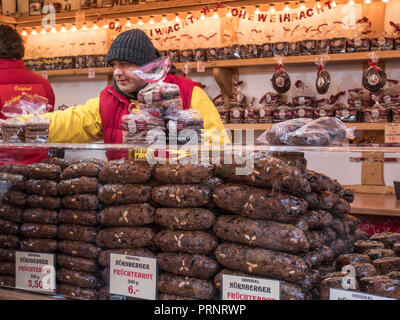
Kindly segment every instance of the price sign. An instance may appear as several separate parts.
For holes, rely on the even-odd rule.
[[[344,290],[332,288],[330,288],[330,300],[397,300],[395,299],[378,296],[365,293],[348,290]]]
[[[197,72],[205,72],[205,63],[202,61],[198,61],[197,64]]]
[[[385,143],[400,143],[400,124],[388,124],[386,125],[385,126]]]
[[[110,294],[113,294],[148,300],[156,300],[157,296],[157,276],[158,266],[156,258],[152,258],[111,253],[110,256]]]
[[[54,293],[56,288],[56,273],[54,265],[54,254],[35,253],[29,252],[16,251],[16,288],[20,289],[33,291]]]
[[[88,71],[88,78],[90,79],[94,79],[95,77],[95,68],[89,68]]]
[[[46,71],[42,71],[42,77],[47,80],[48,78],[48,72]]]
[[[228,275],[222,275],[221,288],[221,299],[224,300],[280,300],[280,281],[258,278],[238,276]]]

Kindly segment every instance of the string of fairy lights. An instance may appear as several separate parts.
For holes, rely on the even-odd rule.
[[[138,26],[140,27],[146,24],[153,25],[156,23],[155,16],[152,15],[148,17],[139,17],[110,20],[101,18],[96,21],[91,21],[85,22],[79,26],[73,23],[69,24],[63,24],[51,27],[24,27],[19,29],[20,34],[23,36],[52,33],[62,32],[63,33],[70,31],[71,32],[91,30],[97,30],[101,28],[108,29],[107,28],[121,30],[122,28],[129,29]],[[282,11],[288,13],[294,9],[306,10],[308,7],[305,0],[302,0],[294,2],[284,2],[282,9],[282,3],[271,3],[263,6],[265,10],[262,11],[272,14]],[[222,14],[218,12],[218,9],[211,10],[205,14],[203,11],[194,14],[200,14],[199,20],[203,20],[207,17],[212,17],[216,19],[225,16],[229,18],[233,16],[231,10],[235,8],[229,8],[226,13]],[[181,16],[185,13],[175,13],[175,19],[172,14],[166,15],[167,14],[157,15],[157,22],[165,24],[174,21],[178,23],[182,20]],[[340,4],[353,6],[357,3],[371,4],[373,0],[364,0],[360,1],[350,0],[343,2]],[[309,3],[315,4],[318,9],[327,3],[323,0],[316,0]],[[260,5],[255,5],[254,15],[261,14]],[[338,5],[335,0],[329,1],[328,2],[333,9]],[[390,0],[379,0],[373,2],[381,2],[386,3]],[[193,12],[187,12],[188,17],[192,16]],[[281,7],[280,11],[276,8],[279,4]],[[246,10],[246,6],[240,8]]]

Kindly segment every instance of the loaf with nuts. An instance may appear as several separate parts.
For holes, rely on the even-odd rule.
[[[380,249],[384,249],[385,247],[383,243],[379,241],[365,240],[358,240],[354,243],[355,249],[358,253],[363,253],[369,250]]]
[[[400,241],[400,233],[390,232],[384,232],[380,233],[377,233],[370,237],[370,240],[375,241],[379,241],[383,243],[387,249],[392,249],[392,248],[395,243]]]
[[[19,224],[9,221],[1,219],[0,220],[0,233],[5,234],[18,234],[19,232]]]
[[[400,269],[400,257],[385,257],[383,258],[377,259],[373,261],[374,266],[375,266],[379,273],[383,275],[393,271],[399,271]]]
[[[27,204],[27,194],[26,194],[23,192],[15,190],[9,190],[4,194],[3,201],[4,202],[7,204],[12,206],[23,207]]]
[[[53,157],[46,159],[42,161],[41,162],[41,163],[53,165],[57,165],[58,166],[63,170],[70,165],[69,161],[62,158]]]
[[[185,231],[163,230],[155,235],[154,240],[155,245],[165,252],[185,253],[196,254],[204,254],[206,255],[213,251],[218,245],[218,239],[212,234],[201,231]]]
[[[322,210],[308,210],[303,216],[302,214],[302,218],[306,220],[308,224],[310,230],[314,230],[321,229],[328,227],[332,222],[333,218],[331,214],[329,212]]]
[[[214,225],[215,221],[215,214],[208,210],[201,208],[158,208],[155,214],[154,219],[156,223],[167,229],[176,230],[184,230],[191,231],[202,230],[206,230],[210,228]]]
[[[44,179],[49,180],[53,180],[57,181],[60,177],[61,173],[61,169],[58,165],[42,163],[34,163],[36,164],[31,164],[27,166],[27,172],[26,170],[25,176],[29,179],[39,180]]]
[[[367,255],[363,254],[359,254],[355,253],[357,254],[344,254],[340,256],[336,259],[336,270],[341,271],[344,266],[362,262],[363,263],[371,263],[370,259]]]
[[[335,288],[343,290],[343,285],[344,277],[347,275],[341,274],[337,274],[339,275],[334,275],[327,277],[321,281],[320,288],[320,299],[323,300],[329,300],[330,294],[330,288]],[[358,282],[354,279],[354,283],[355,287],[354,290],[359,292],[359,286]]]
[[[6,249],[0,248],[0,261],[15,262],[15,250]]]
[[[241,183],[257,187],[269,188],[278,191],[282,191],[297,195],[308,193],[311,191],[309,183],[302,175],[302,171],[295,167],[288,165],[288,163],[277,158],[262,154],[257,154],[253,157],[249,155],[247,160],[254,164],[254,169],[241,174],[237,174],[237,169],[246,166],[242,164],[240,165],[235,163],[231,164],[224,164],[216,165],[215,170],[215,175],[229,182]],[[240,160],[234,159],[237,163]]]
[[[26,181],[26,189],[27,193],[32,194],[44,196],[58,196],[58,192],[57,187],[58,183],[56,181],[43,179],[39,180],[30,179]]]
[[[99,254],[100,254],[101,250],[98,246],[91,243],[84,242],[78,241],[62,240],[64,241],[59,241],[58,245],[59,251],[67,255],[84,258],[90,259],[94,259],[98,258]]]
[[[396,255],[395,251],[394,251],[390,249],[370,249],[364,252],[363,253],[363,254],[368,255],[369,258],[373,261],[377,259],[379,259],[387,257],[395,257]]]
[[[376,269],[373,264],[369,263],[366,263],[361,262],[357,263],[354,263],[350,265],[355,269],[356,278],[357,280],[358,281],[364,277],[368,277],[377,275],[378,274]]]
[[[24,222],[38,223],[49,224],[57,224],[58,222],[58,215],[57,211],[37,208],[30,208],[32,209],[27,209],[23,211],[22,217]]]
[[[95,163],[91,162],[78,162],[80,163],[75,163],[70,165],[62,171],[61,176],[62,180],[78,178],[79,177],[98,177],[99,173],[101,169],[101,166]]]
[[[0,274],[11,275],[15,275],[15,261],[13,262],[1,262],[0,265]]]
[[[324,191],[319,193],[311,192],[305,195],[304,198],[308,203],[309,210],[325,210],[329,211],[332,215],[346,214],[350,212],[350,204],[345,200],[336,194],[328,191]]]
[[[242,245],[230,243],[223,243],[215,249],[215,255],[218,262],[227,268],[230,269],[248,273],[253,275],[266,277],[293,282],[299,281],[305,277],[308,271],[308,268],[304,260],[297,256],[277,251],[259,248],[253,248]]]
[[[159,292],[172,295],[177,295],[181,296],[194,298],[207,300],[213,298],[215,294],[215,289],[213,283],[207,280],[198,279],[175,275],[167,273],[159,275],[157,282],[157,287]]]
[[[62,268],[56,272],[56,278],[59,283],[75,286],[82,288],[94,289],[96,287],[97,281],[96,277],[93,274],[85,272],[80,271],[76,271],[64,268]]]
[[[153,188],[152,193],[152,200],[157,203],[161,205],[166,207],[179,208],[194,208],[203,206],[209,203],[211,193],[209,189],[204,186],[200,185],[192,184],[166,184],[168,185],[157,186]]]
[[[96,290],[83,288],[75,286],[72,286],[64,284],[59,284],[57,287],[57,291],[60,295],[72,298],[90,300],[97,300],[97,294]]]
[[[58,267],[67,268],[72,270],[93,273],[97,271],[96,259],[90,259],[78,257],[73,257],[63,254],[57,254],[56,260],[57,262]]]
[[[57,229],[58,229],[57,225],[46,224],[28,223],[24,223],[20,228],[20,232],[24,237],[29,238],[51,239],[53,239],[57,237]]]
[[[22,219],[23,209],[4,203],[0,203],[0,218],[8,221],[17,222],[17,223],[22,222]]]
[[[8,173],[22,175],[26,177],[28,176],[28,172],[30,171],[29,167],[25,165],[15,164],[6,164],[0,166],[0,172],[4,173]]]
[[[61,198],[57,197],[48,196],[30,195],[29,194],[26,201],[28,206],[32,208],[41,208],[51,210],[56,210],[60,208],[61,206]]]
[[[152,173],[152,169],[150,165],[147,161],[137,161],[125,159],[119,160],[112,160],[107,162],[103,167],[99,174],[99,178],[103,183],[110,184],[116,183],[127,184],[144,183],[150,180]]]
[[[218,270],[218,263],[214,260],[208,257],[201,255],[196,254],[192,255],[190,254],[164,253],[160,253],[156,255],[160,269],[173,274],[178,275],[192,277],[202,279],[208,279],[215,275]]]
[[[400,241],[393,244],[393,249],[396,253],[396,254],[400,256]]]
[[[338,194],[338,195],[343,196],[345,191],[344,190],[340,183],[336,182],[338,181],[333,179],[321,173],[319,173],[309,169],[306,169],[304,173],[304,177],[309,183],[312,191],[314,192],[318,192],[327,191]]]
[[[298,217],[307,211],[307,202],[301,199],[285,194],[273,192],[263,189],[236,184],[226,184],[214,190],[213,198],[217,206],[220,208],[228,210],[236,214],[251,218],[252,219],[262,219],[283,222],[292,222],[296,221]]]
[[[4,275],[0,274],[0,286],[9,287],[15,287],[15,276]]]
[[[398,299],[400,295],[400,280],[398,279],[391,278],[387,276],[383,275],[376,276],[366,277],[360,279],[360,287],[361,291],[372,294],[384,297],[395,298],[393,299]]]
[[[99,230],[97,228],[89,226],[77,225],[67,224],[63,224],[58,227],[58,234],[57,232],[58,237],[64,240],[68,240],[85,242],[94,243],[96,239],[97,230]]]
[[[39,252],[51,253],[56,252],[58,248],[58,244],[57,240],[51,239],[34,239],[30,238],[32,239],[27,239],[21,240],[20,245],[20,250],[24,251]]]
[[[285,224],[273,221],[257,220],[250,219],[238,216],[224,215],[217,219],[213,229],[215,234],[220,238],[226,241],[230,241],[234,242],[262,248],[293,253],[307,252],[310,247],[308,240],[302,231],[290,224]]]
[[[0,182],[4,188],[6,188],[24,191],[25,190],[26,178],[22,175],[18,174],[6,173],[0,172]]]
[[[155,258],[156,256],[154,253],[149,250],[140,248],[135,248],[137,249],[120,249],[104,250],[100,252],[98,256],[98,260],[99,264],[105,267],[109,266],[110,257],[110,253],[122,254],[127,255],[133,255],[137,256]]]
[[[109,205],[127,204],[140,203],[144,203],[150,201],[152,188],[148,185],[136,184],[106,184],[108,185],[103,185],[99,188],[98,197],[104,204]]]
[[[91,177],[80,177],[76,178],[62,180],[60,181],[57,187],[58,193],[62,196],[66,196],[79,194],[92,193],[97,193],[99,185],[97,178]]]
[[[109,228],[99,231],[96,237],[96,244],[103,248],[115,249],[134,248],[140,248],[147,247],[153,245],[154,233],[152,229],[145,227],[118,227],[114,228]]]
[[[89,211],[69,210],[61,209],[59,212],[58,216],[58,220],[60,223],[71,224],[76,224],[89,226],[93,226],[99,224],[100,220],[99,215],[96,211]]]
[[[213,171],[213,166],[209,164],[197,164],[189,163],[184,165],[179,163],[177,164],[157,164],[155,168],[154,178],[158,181],[165,184],[192,184],[199,183],[204,180],[212,177]]]
[[[100,212],[101,222],[103,225],[110,226],[117,226],[126,227],[144,225],[154,222],[155,208],[150,205],[146,203],[142,204],[134,204],[108,207]]]
[[[90,211],[95,210],[98,208],[99,202],[99,198],[94,194],[75,194],[77,195],[66,196],[62,198],[62,204],[66,209],[84,211]]]

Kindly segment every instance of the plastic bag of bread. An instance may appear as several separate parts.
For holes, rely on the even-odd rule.
[[[274,125],[257,139],[260,142],[271,144],[313,146],[322,146],[342,143],[347,139],[354,139],[354,128],[347,128],[339,119],[330,117],[324,117],[314,120],[302,118],[287,121]]]

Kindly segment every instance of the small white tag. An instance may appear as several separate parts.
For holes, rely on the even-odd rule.
[[[48,72],[46,71],[42,71],[42,74],[41,74],[43,78],[47,80],[48,78]]]
[[[94,79],[95,77],[95,68],[89,68],[88,71],[88,78],[90,79]]]
[[[198,61],[197,64],[197,72],[205,72],[205,63],[202,61]]]

